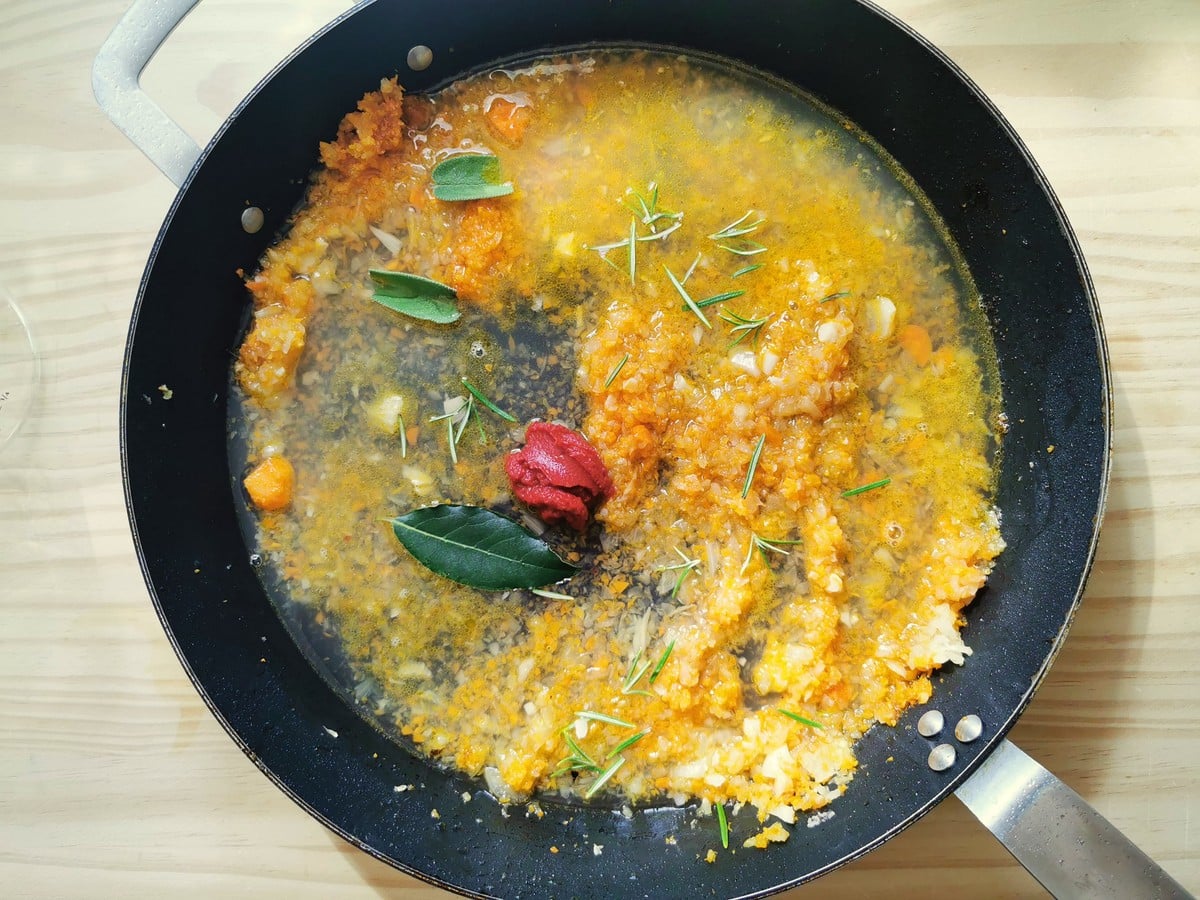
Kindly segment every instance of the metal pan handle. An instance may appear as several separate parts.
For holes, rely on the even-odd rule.
[[[1087,803],[1078,794],[1006,739],[995,748],[976,772],[956,790],[956,796],[1055,898],[1155,898],[1187,900],[1192,895]]]
[[[147,95],[141,90],[139,81],[142,71],[161,45],[199,0],[135,0],[99,50],[92,68],[93,91],[100,107],[110,119],[176,186],[181,186],[200,156],[200,149],[196,142]]]

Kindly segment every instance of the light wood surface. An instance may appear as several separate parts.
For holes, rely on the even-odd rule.
[[[444,897],[348,846],[299,810],[261,775],[217,725],[185,679],[154,615],[134,555],[123,504],[117,438],[119,378],[128,319],[145,259],[175,189],[102,117],[90,94],[90,65],[126,0],[0,0],[0,279],[26,309],[44,357],[44,379],[32,419],[0,458],[0,897]],[[1200,106],[1200,5],[1193,0],[888,0],[883,5],[942,47],[998,104],[1046,170],[1081,240],[1101,299],[1112,354],[1117,422],[1112,490],[1097,564],[1068,644],[1012,737],[1112,820],[1191,890],[1200,888],[1200,754]],[[304,37],[345,7],[334,0],[204,0],[148,69],[144,85],[202,144],[257,79]],[[953,799],[883,848],[801,892],[805,897],[930,896],[951,888],[961,896],[1041,896],[1040,888]]]

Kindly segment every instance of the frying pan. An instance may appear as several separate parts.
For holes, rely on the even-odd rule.
[[[966,76],[916,34],[863,0],[815,0],[785,5],[767,0],[698,4],[691,0],[580,0],[552,5],[530,0],[378,0],[362,4],[311,38],[242,102],[203,152],[137,88],[140,69],[196,0],[138,0],[102,49],[92,76],[98,100],[113,119],[180,188],[150,255],[136,303],[126,351],[121,414],[122,463],[127,504],[140,563],[161,621],[190,678],[219,721],[261,770],[308,812],[362,850],[441,887],[474,896],[760,896],[808,881],[874,848],[955,791],[1045,885],[1059,896],[1187,896],[1183,889],[1061,783],[1004,739],[1054,659],[1076,609],[1094,554],[1109,472],[1111,413],[1108,365],[1097,302],[1077,244],[1043,175],[1009,126]],[[242,499],[226,451],[230,358],[244,327],[248,298],[236,271],[251,269],[301,198],[321,140],[331,139],[341,117],[384,77],[398,73],[409,91],[427,90],[491,61],[590,43],[671,47],[735,58],[802,88],[866,130],[914,177],[941,215],[976,279],[996,342],[1009,423],[998,481],[1006,549],[987,585],[967,611],[966,639],[976,651],[966,666],[937,673],[932,703],[952,723],[967,713],[981,716],[984,737],[959,745],[956,765],[936,773],[925,762],[932,744],[913,729],[924,707],[908,710],[897,728],[873,728],[857,746],[860,769],[829,820],[766,852],[725,853],[714,866],[698,862],[713,842],[712,829],[691,828],[692,809],[640,807],[630,819],[604,805],[545,806],[544,818],[507,810],[485,798],[462,802],[484,786],[415,757],[356,713],[276,615],[238,528]],[[405,53],[417,44],[432,48],[432,66],[410,72]],[[264,211],[266,227],[250,234],[239,225],[247,203]],[[171,403],[154,402],[160,383],[176,386]],[[752,814],[745,810],[732,827],[750,834]]]

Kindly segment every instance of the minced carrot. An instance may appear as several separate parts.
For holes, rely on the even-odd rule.
[[[256,508],[265,511],[277,511],[285,508],[291,503],[294,489],[295,473],[291,464],[284,457],[275,456],[265,459],[244,478],[243,484]]]
[[[898,339],[903,349],[921,366],[925,366],[930,362],[933,350],[930,335],[924,327],[914,324],[908,324],[899,330]]]
[[[519,146],[532,116],[532,109],[528,106],[519,106],[515,103],[502,97],[495,97],[484,115],[490,130],[499,138],[511,146]]]

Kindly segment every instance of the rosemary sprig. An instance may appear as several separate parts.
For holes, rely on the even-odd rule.
[[[571,734],[571,726],[567,725],[560,731],[570,751],[569,755],[560,760],[555,771],[550,777],[555,778],[572,771],[587,771],[600,772],[602,767],[575,741]]]
[[[777,708],[778,712],[791,719],[807,726],[819,729],[823,729],[824,726],[820,723],[802,716],[796,713],[781,708]]]
[[[445,420],[447,424],[450,454],[453,464],[458,465],[457,447],[468,422],[474,410],[475,393],[471,392],[468,396],[465,403],[454,411],[431,417],[429,421],[434,422]],[[466,379],[462,380],[466,383]]]
[[[752,484],[765,442],[765,435],[760,435],[751,457],[743,487],[741,494],[742,498],[746,498],[750,490]]]
[[[716,809],[722,847],[728,850],[729,842],[729,828],[725,810],[723,803],[717,804]]]
[[[890,476],[861,486],[841,492],[841,497],[848,498],[873,490],[884,487],[891,483]]]
[[[678,571],[678,575],[670,595],[671,599],[676,598],[685,580],[700,565],[700,560],[690,558],[676,547],[675,551],[683,561],[679,564],[660,567],[657,571]]]
[[[739,237],[753,232],[765,221],[765,217],[760,216],[757,220],[748,224],[742,224],[754,214],[754,210],[750,209],[743,216],[716,232],[709,235],[710,239],[721,241]]]
[[[406,432],[407,430],[402,414],[397,413],[397,417],[399,426],[399,430],[401,453],[402,458],[407,458],[408,445]]]
[[[626,237],[618,241],[600,245],[584,245],[584,249],[595,251],[601,254],[601,257],[611,264],[616,266],[604,255],[613,250],[628,246],[630,238]],[[682,220],[677,222],[661,231],[655,232],[648,235],[638,235],[636,239],[639,242],[655,241],[664,239],[682,226]]]
[[[609,374],[604,383],[604,388],[608,389],[629,359],[629,354],[625,353],[619,362],[614,367]]]
[[[588,710],[575,712],[575,718],[599,722],[625,728],[634,729],[635,725],[620,719],[601,713]]]
[[[759,552],[763,559],[764,563],[769,565],[768,551],[786,556],[791,555],[789,551],[782,549],[783,546],[800,544],[803,540],[771,539],[762,537],[753,532],[752,534],[747,555],[738,574],[743,574],[748,567],[755,551]]]
[[[652,182],[647,186],[650,193],[649,203],[637,192],[630,188],[627,192],[632,193],[638,204],[639,210],[626,203],[626,205],[636,214],[640,211],[641,215],[641,223],[649,227],[652,232],[657,232],[656,224],[661,220],[668,219],[678,222],[683,218],[683,212],[667,212],[658,210],[659,190],[657,182]]]
[[[605,758],[606,761],[619,754],[647,736],[650,732],[647,730],[638,733],[622,741],[609,751]]]
[[[818,304],[823,304],[827,302],[845,297],[850,295],[850,291],[837,291],[839,292],[832,293],[824,297],[818,301]]]
[[[717,241],[719,247],[740,256],[752,256],[766,251],[766,247],[755,241],[747,239],[743,236],[752,233],[766,220],[760,216],[757,220],[747,223],[748,219],[754,214],[754,210],[748,210],[742,217],[709,236],[710,239]]]
[[[461,381],[474,398],[478,400],[488,409],[505,420],[513,423],[519,421],[513,416],[499,407],[487,397],[465,377],[461,377]]]
[[[641,661],[641,650],[634,657],[623,681],[622,688],[622,694],[635,694],[650,695],[647,691],[635,689],[636,685],[645,674],[652,664],[649,660]]]
[[[618,758],[602,772],[596,778],[585,793],[585,799],[589,799],[595,795],[616,773],[626,762],[625,757],[616,757]]]
[[[763,264],[759,263],[745,266],[739,269],[732,274],[731,278],[737,278],[750,273],[762,267]]]
[[[767,324],[772,314],[756,319],[748,318],[729,310],[722,310],[719,314],[720,318],[734,326],[731,331],[736,337],[727,347],[731,348],[736,346],[749,337],[753,338],[752,344],[756,347],[763,327]]]
[[[672,284],[685,302],[687,308],[703,323],[705,327],[711,329],[711,323],[688,293],[684,287],[670,270],[668,267],[664,266],[667,275]]]
[[[657,662],[649,678],[649,684],[653,685],[655,681],[659,676],[673,652],[675,645],[675,640],[672,640],[668,645]]]

